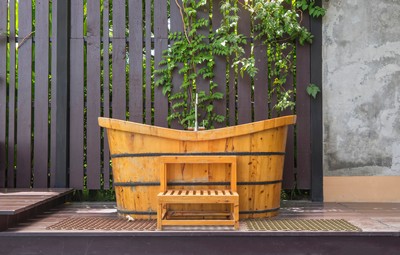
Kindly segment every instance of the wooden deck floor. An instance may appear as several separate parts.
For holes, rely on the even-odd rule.
[[[351,233],[353,235],[367,235],[376,234],[383,235],[400,236],[400,203],[316,203],[305,201],[288,201],[283,203],[279,216],[273,219],[343,219],[360,228],[363,232]],[[36,234],[50,234],[63,232],[71,234],[84,232],[109,235],[111,231],[95,231],[91,230],[71,231],[47,230],[46,228],[70,217],[75,217],[79,216],[86,217],[106,217],[117,218],[116,208],[115,203],[109,202],[87,202],[83,203],[67,203],[61,206],[49,210],[14,227],[0,233],[0,235],[17,235],[25,233]],[[159,235],[164,233],[168,235],[179,233],[182,229],[177,230],[173,228],[168,231],[141,231],[135,234],[144,234],[147,232],[157,232]],[[249,232],[242,222],[241,227],[239,232]],[[235,231],[224,230],[223,233],[231,232],[230,234],[239,233]],[[307,234],[312,234],[308,230],[306,234],[297,232],[292,235]],[[220,232],[218,231],[213,231],[213,227],[209,227],[209,232]],[[264,233],[267,234],[278,234],[279,230],[272,233]],[[126,234],[132,234],[132,231],[126,231]],[[288,231],[282,231],[282,233],[288,234]],[[118,231],[122,235],[125,231]],[[198,232],[204,233],[204,229]],[[193,229],[188,229],[193,233]],[[333,233],[325,233],[329,235]]]
[[[64,203],[67,196],[74,190],[70,189],[0,189],[0,231],[7,229],[7,228],[27,219],[31,218],[53,207]]]
[[[116,207],[114,203],[68,203],[45,212],[18,225],[0,233],[0,254],[132,254],[400,254],[400,203],[316,203],[305,201],[284,201],[279,215],[274,219],[343,219],[360,228],[362,232],[323,232],[301,231],[249,231],[242,220],[239,231],[207,229],[199,230],[186,230],[173,229],[166,231],[108,231],[86,230],[77,231],[57,230],[47,230],[48,227],[68,218],[81,216],[88,217],[104,217],[117,218]]]

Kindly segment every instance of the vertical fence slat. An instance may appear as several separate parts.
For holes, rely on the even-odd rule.
[[[154,56],[155,64],[155,69],[158,69],[159,67],[158,63],[162,60],[162,52],[167,49],[168,43],[168,32],[167,27],[168,23],[167,16],[167,1],[163,0],[154,0],[154,21],[155,53],[155,58]],[[154,89],[154,124],[158,126],[167,127],[168,103],[167,97],[163,95],[161,86]]]
[[[100,1],[87,1],[87,21],[88,19],[87,28],[87,129],[87,185],[88,189],[100,189],[100,159],[101,161],[100,152],[100,127],[98,126],[97,119],[100,115],[100,97],[101,93],[100,88]]]
[[[171,15],[170,19],[171,25],[170,23],[170,28],[171,32],[183,32],[183,26],[180,12],[175,0],[171,0],[170,11]],[[180,91],[180,87],[183,81],[183,77],[178,72],[178,70],[174,70],[172,77],[173,84],[172,93],[176,93]],[[182,128],[177,119],[176,119],[172,121],[171,122],[171,128],[175,128],[176,129]],[[177,0],[178,4],[182,7],[182,2],[181,0]],[[180,64],[179,64],[178,68],[180,68],[184,65]],[[173,44],[174,42],[172,41],[169,43]],[[174,100],[170,103],[174,104]]]
[[[310,44],[306,44],[302,46],[297,44],[297,82],[296,80],[297,88],[296,104],[297,124],[297,158],[300,160],[297,160],[297,185],[299,189],[311,189],[311,147],[310,143],[311,139],[310,133],[311,127],[310,104],[310,97],[306,92],[306,88],[310,82],[311,67],[310,62]],[[302,25],[310,29],[310,19],[309,14],[303,13],[302,21]]]
[[[47,188],[48,172],[48,105],[49,71],[48,67],[49,51],[49,0],[37,0],[36,4],[35,49],[35,86],[34,109],[34,148],[33,153],[34,157],[33,164],[33,171],[34,177],[33,187],[38,188]]]
[[[226,117],[226,105],[227,101],[226,88],[227,81],[226,80],[226,58],[221,56],[216,56],[215,61],[214,73],[216,74],[214,80],[218,85],[214,92],[218,92],[224,95],[223,99],[215,101],[214,104],[216,114]],[[212,21],[212,26],[214,33],[218,27],[220,27],[221,22],[223,17],[218,7],[223,3],[219,0],[213,0]],[[226,126],[226,122],[221,123],[214,123],[214,127],[218,128]]]
[[[71,28],[70,51],[70,121],[69,125],[70,129],[69,160],[70,173],[69,178],[70,188],[83,189],[84,166],[84,50],[83,27],[83,1],[79,0],[72,0],[71,5]]]
[[[67,142],[68,132],[68,104],[69,82],[68,70],[69,46],[69,1],[53,1],[52,4],[53,15],[52,20],[53,25],[52,34],[52,62],[51,115],[51,145],[50,162],[51,166],[50,173],[50,186],[62,188],[67,186],[67,166],[68,146]]]
[[[10,72],[9,85],[9,89],[8,112],[8,139],[7,143],[8,147],[7,173],[7,187],[11,188],[15,188],[15,174],[14,169],[15,159],[14,155],[15,147],[15,123],[16,115],[15,117],[16,96],[15,98],[16,92],[16,35],[16,7],[15,0],[11,0],[9,3],[9,20],[10,32],[9,38],[10,50],[10,61],[9,65],[10,67],[9,74]]]
[[[151,81],[152,83],[151,74],[152,76],[151,67],[151,56],[152,44],[151,39],[152,33],[151,26],[152,28],[151,1],[145,1],[145,50],[146,66],[145,75],[146,79],[145,98],[145,124],[151,124],[152,120],[152,86]]]
[[[125,49],[125,0],[113,0],[113,33],[112,56],[112,113],[114,118],[125,120],[126,118],[126,93],[125,60],[126,56]]]
[[[31,115],[32,109],[31,105],[32,89],[32,41],[31,37],[32,27],[32,1],[19,1],[19,39],[20,37],[18,48],[18,78],[17,123],[17,187],[22,188],[29,188],[31,185],[31,123],[32,120]]]
[[[229,120],[228,125],[230,126],[235,125],[237,124],[236,120],[237,112],[236,113],[237,103],[236,92],[235,71],[232,65],[233,62],[231,58],[229,61],[229,82],[228,86],[229,90],[229,95],[228,93],[227,98],[229,98]]]
[[[103,106],[104,116],[109,118],[110,114],[110,86],[109,73],[110,75],[109,68],[109,0],[104,0],[103,5],[103,66],[103,98],[104,96]],[[104,164],[103,169],[104,189],[110,189],[110,155],[108,143],[108,139],[105,130],[103,130],[104,134],[103,155]]]
[[[129,63],[130,67],[129,76],[129,111],[130,115],[129,120],[141,123],[143,120],[143,72],[142,66],[143,58],[143,33],[142,22],[143,18],[142,9],[142,0],[129,0]]]
[[[50,114],[51,118],[50,137],[51,144],[50,145],[50,186],[53,187],[55,186],[56,168],[55,170],[56,164],[56,138],[56,111],[57,105],[56,88],[57,82],[56,84],[57,76],[56,68],[57,54],[56,56],[57,50],[57,6],[57,1],[52,2],[52,22],[51,27],[52,25],[51,44],[51,105]]]
[[[197,91],[204,91],[206,95],[210,95],[210,85],[208,80],[204,79],[203,79],[202,75],[199,75],[196,80],[196,87]],[[209,8],[207,4],[206,4],[199,9],[197,13],[197,19],[202,19],[209,20]],[[206,38],[203,41],[208,42],[209,31],[209,27],[203,27],[198,29],[198,34],[202,35]],[[204,118],[206,114],[206,111],[202,109],[198,109],[198,122],[199,120],[198,126],[202,126],[201,122]],[[199,69],[204,68],[208,65],[205,62],[197,67],[197,70],[201,70]],[[193,97],[192,102],[196,101]]]
[[[238,124],[241,124],[251,122],[252,118],[251,93],[251,82],[250,78],[248,74],[244,73],[243,76],[239,73],[238,78]],[[239,0],[239,13],[241,14],[239,23],[238,24],[238,33],[245,35],[248,39],[252,35],[250,34],[251,28],[250,15],[248,11],[246,11],[242,4],[244,0]],[[243,57],[247,58],[250,56],[251,46],[250,42],[246,42],[248,43],[244,46],[245,53]]]
[[[7,9],[8,11],[7,5],[8,5],[7,1],[1,1],[0,4],[0,188],[4,188],[6,183],[6,108],[7,99],[6,76],[6,71],[7,49]]]
[[[259,70],[254,78],[254,120],[257,121],[263,120],[268,118],[268,60],[267,55],[266,46],[262,44],[262,40],[256,39],[254,42],[254,49],[255,67]]]
[[[295,174],[294,163],[295,158],[294,155],[295,151],[294,136],[294,130],[293,126],[289,126],[288,129],[287,136],[286,151],[284,164],[284,168],[283,177],[284,175],[283,187],[287,189],[295,189],[295,183],[294,174]],[[286,81],[285,86],[284,86],[286,90],[293,90],[293,73],[289,71]],[[281,115],[290,115],[294,112],[290,109],[286,109]],[[285,55],[289,53],[293,46],[288,46],[288,50],[285,50]]]

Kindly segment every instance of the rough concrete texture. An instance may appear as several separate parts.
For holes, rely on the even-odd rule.
[[[324,171],[324,176],[343,176],[400,175],[400,0],[330,0],[324,1],[324,7],[328,9],[327,14],[323,20],[323,73]]]

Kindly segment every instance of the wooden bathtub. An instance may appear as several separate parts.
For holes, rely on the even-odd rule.
[[[122,216],[129,215],[135,218],[155,218],[156,212],[156,197],[159,190],[159,172],[158,157],[165,155],[237,155],[238,192],[240,199],[240,219],[276,216],[280,207],[281,185],[288,125],[294,124],[297,116],[291,115],[252,123],[204,131],[183,131],[153,126],[108,118],[99,117],[99,126],[106,128],[112,161],[113,178],[116,194],[118,211]],[[229,165],[181,164],[183,165],[171,165],[168,173],[168,184],[176,189],[192,189],[223,188],[229,183]],[[220,209],[213,205],[192,205],[174,209],[179,210],[207,210]]]

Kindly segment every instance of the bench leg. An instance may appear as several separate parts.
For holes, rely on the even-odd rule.
[[[235,223],[234,227],[236,231],[237,230],[239,229],[239,202],[237,201],[235,201],[233,205],[233,211]]]
[[[157,228],[158,230],[162,230],[162,222],[163,212],[162,208],[163,206],[161,202],[158,202],[157,207]]]

